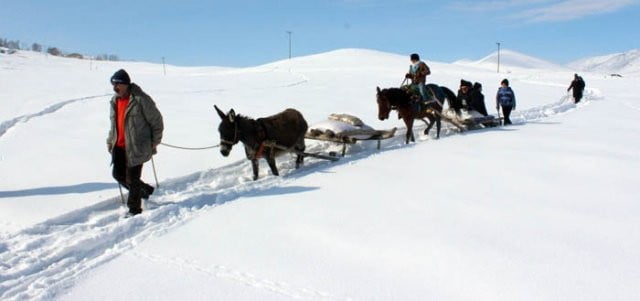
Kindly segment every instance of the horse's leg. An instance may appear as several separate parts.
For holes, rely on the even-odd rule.
[[[434,120],[433,117],[429,116],[428,115],[428,119],[430,120],[430,123],[428,123],[428,127],[425,129],[424,134],[424,135],[428,135],[429,131],[430,131],[434,124]]]
[[[297,155],[296,160],[296,169],[298,169],[303,166],[304,162],[304,156],[302,155]]]
[[[415,138],[413,130],[414,120],[412,117],[408,122],[408,133],[410,137],[411,142],[415,142]],[[407,140],[407,145],[409,142],[407,138]]]
[[[253,172],[253,179],[254,181],[258,179],[259,167],[259,163],[257,159],[252,159],[251,161]]]
[[[413,125],[413,118],[404,117],[403,120],[405,123],[407,131],[406,134],[405,144],[409,144],[410,141],[413,137],[413,133],[412,129]]]
[[[272,149],[270,149],[267,156],[266,155],[266,159],[271,170],[273,175],[278,176],[279,176],[279,173],[276,164],[275,155],[275,151],[272,147]]]
[[[441,124],[441,118],[440,116],[436,116],[436,120],[437,132],[436,139],[439,139],[440,138]]]

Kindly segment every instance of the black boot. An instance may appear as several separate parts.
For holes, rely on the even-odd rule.
[[[143,184],[143,186],[141,189],[141,198],[147,200],[148,200],[150,196],[154,193],[155,190],[153,186],[147,184]]]
[[[142,213],[142,209],[135,209],[137,210],[130,209],[129,212],[126,213],[125,218],[129,218]]]

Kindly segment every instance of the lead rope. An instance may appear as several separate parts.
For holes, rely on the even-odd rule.
[[[177,149],[188,150],[204,150],[211,149],[215,148],[220,147],[220,144],[212,145],[213,146],[199,147],[186,147],[178,146],[170,144],[164,143],[159,143],[162,145],[166,147]]]

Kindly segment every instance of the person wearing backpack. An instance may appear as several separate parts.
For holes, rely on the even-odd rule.
[[[504,117],[504,125],[508,125],[512,124],[510,117],[511,112],[516,109],[516,99],[515,95],[513,91],[509,85],[508,79],[502,79],[501,86],[498,90],[496,97],[496,110],[499,110],[501,106]]]
[[[573,90],[573,95],[575,103],[576,104],[580,102],[583,97],[583,93],[586,85],[583,79],[578,74],[574,74],[574,79],[571,83],[567,91]]]

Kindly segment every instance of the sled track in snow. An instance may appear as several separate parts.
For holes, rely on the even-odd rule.
[[[259,180],[251,181],[251,165],[245,160],[235,162],[229,165],[196,173],[183,177],[163,182],[156,196],[146,204],[147,210],[141,215],[128,219],[122,219],[125,209],[120,207],[119,197],[108,199],[94,205],[82,208],[14,233],[0,236],[0,300],[35,300],[50,299],[72,286],[83,273],[113,259],[150,237],[158,236],[219,205],[245,196],[262,194],[286,185],[291,181],[336,165],[348,164],[378,153],[375,142],[365,142],[351,147],[348,156],[337,162],[332,163],[311,159],[307,160],[304,168],[295,171],[293,160],[280,160],[281,177],[265,176],[265,167]],[[183,262],[166,262],[174,265],[178,264],[197,269],[206,274],[250,285],[259,289],[265,289],[286,296],[312,300],[341,299],[330,294],[282,282],[265,280],[253,275],[238,272],[229,267],[215,267],[211,269],[201,269],[195,263]],[[576,108],[567,95],[557,102],[528,110],[514,112],[513,119],[515,123],[524,123],[564,113]],[[403,133],[398,133],[396,137],[382,142],[382,151],[389,151],[405,147]],[[309,144],[309,152],[331,149],[339,152],[340,146],[323,142]],[[597,90],[587,90],[584,103],[576,107],[589,105],[590,101],[602,98]],[[452,127],[446,125],[441,137],[458,134]],[[150,256],[149,260],[167,260]]]
[[[249,273],[236,270],[220,265],[210,267],[200,264],[196,261],[179,258],[171,258],[151,255],[135,251],[133,255],[139,258],[154,262],[162,263],[162,264],[179,268],[191,270],[203,275],[216,278],[231,280],[254,288],[266,290],[295,299],[320,300],[349,300],[351,299],[337,297],[327,293],[304,287],[294,285],[284,282],[261,278]]]
[[[106,97],[110,95],[110,94],[91,96],[73,99],[60,102],[54,104],[49,106],[38,112],[24,115],[5,121],[0,124],[0,137],[2,137],[6,132],[14,127],[18,124],[27,122],[32,119],[54,113],[59,110],[68,105],[71,104],[91,99]]]

